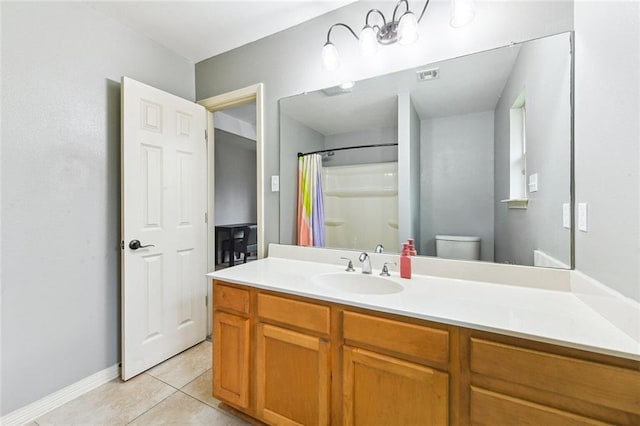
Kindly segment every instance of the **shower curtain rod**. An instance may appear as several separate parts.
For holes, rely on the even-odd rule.
[[[310,152],[304,153],[298,152],[297,155],[298,158],[308,155],[320,153],[324,153],[343,150],[357,149],[366,148],[380,147],[393,146],[397,146],[399,143],[387,143],[383,144],[374,144],[354,146],[337,148],[321,150]]]

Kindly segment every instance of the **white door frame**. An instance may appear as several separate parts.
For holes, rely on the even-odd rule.
[[[255,102],[256,106],[256,174],[257,202],[257,255],[259,259],[264,257],[266,247],[264,237],[264,181],[263,177],[264,161],[263,143],[264,139],[264,114],[263,103],[264,83],[260,83],[198,101],[197,102],[208,110],[207,131],[209,136],[207,140],[207,170],[208,214],[207,245],[208,249],[207,266],[209,271],[215,271],[215,220],[214,214],[215,190],[214,131],[214,125],[212,116],[214,112]],[[212,301],[211,286],[208,286],[209,301]],[[208,330],[211,334],[211,312],[209,312],[209,325]],[[208,310],[211,311],[211,302]]]

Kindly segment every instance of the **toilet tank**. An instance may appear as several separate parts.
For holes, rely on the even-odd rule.
[[[480,238],[475,236],[464,236],[442,235],[436,235],[436,256],[443,258],[465,260],[480,260]]]

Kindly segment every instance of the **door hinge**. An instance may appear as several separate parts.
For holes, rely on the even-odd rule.
[[[120,246],[122,250],[123,248],[124,250],[124,240],[121,240]]]
[[[209,307],[208,306],[208,295],[206,295],[205,298],[205,306]]]
[[[208,213],[206,212],[204,213],[205,223],[208,223]]]
[[[205,131],[205,142],[208,142],[208,132],[206,128]]]

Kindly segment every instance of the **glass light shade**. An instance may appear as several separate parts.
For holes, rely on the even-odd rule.
[[[365,26],[362,30],[360,36],[359,42],[362,55],[366,57],[374,55],[377,51],[378,47],[378,43],[377,38],[375,32],[371,26]]]
[[[419,37],[417,20],[415,15],[411,12],[406,12],[400,19],[398,25],[398,42],[403,45],[411,44],[416,41]]]
[[[450,26],[456,28],[461,27],[471,22],[474,18],[476,13],[475,6],[475,0],[450,0]]]
[[[322,59],[324,67],[329,71],[333,71],[339,68],[340,62],[339,55],[337,50],[335,46],[331,43],[327,42],[324,46],[322,50]]]

